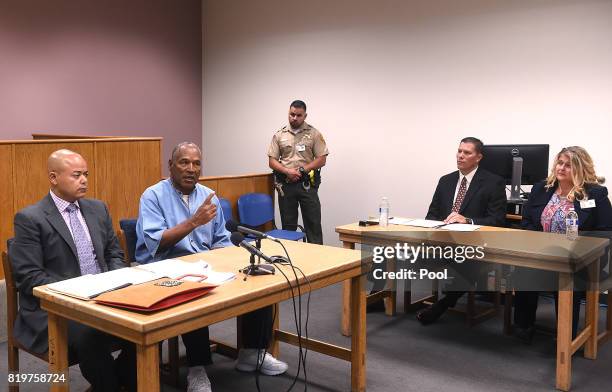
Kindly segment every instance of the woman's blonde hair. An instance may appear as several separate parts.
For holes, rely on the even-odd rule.
[[[562,149],[556,156],[553,162],[551,170],[546,182],[546,188],[551,188],[557,184],[556,173],[556,165],[561,155],[568,155],[571,165],[573,186],[566,198],[571,201],[586,199],[588,195],[586,194],[585,185],[590,184],[601,184],[605,182],[605,178],[596,175],[592,158],[584,148],[577,146],[570,146]]]

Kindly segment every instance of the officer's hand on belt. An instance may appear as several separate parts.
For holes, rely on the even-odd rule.
[[[293,169],[289,168],[291,169],[287,169],[286,175],[289,181],[292,182],[296,182],[300,180],[302,176],[302,175],[298,169]]]

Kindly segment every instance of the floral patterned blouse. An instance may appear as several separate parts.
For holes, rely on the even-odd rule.
[[[561,197],[555,192],[544,209],[541,216],[541,222],[544,232],[561,233],[566,233],[566,225],[565,218],[570,209],[573,207],[573,202],[569,201],[566,197]]]

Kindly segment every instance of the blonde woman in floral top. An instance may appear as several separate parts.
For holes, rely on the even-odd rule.
[[[612,231],[612,209],[608,195],[607,188],[601,185],[606,179],[596,175],[592,159],[584,148],[578,146],[564,147],[556,156],[553,162],[550,174],[546,180],[534,185],[528,201],[524,207],[521,225],[524,229],[564,234],[566,229],[565,218],[571,208],[577,211],[580,231]],[[515,302],[515,313],[514,320],[518,337],[530,343],[533,336],[538,298],[538,291],[524,291],[516,293]],[[574,299],[573,335],[576,335],[580,301],[584,296],[584,292],[577,292]]]

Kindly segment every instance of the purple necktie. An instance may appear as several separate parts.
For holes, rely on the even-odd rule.
[[[73,239],[75,243],[77,251],[81,273],[82,275],[91,274],[95,274],[101,272],[96,259],[91,241],[87,236],[84,228],[78,218],[78,208],[74,203],[70,203],[66,209],[69,213],[69,218]]]

